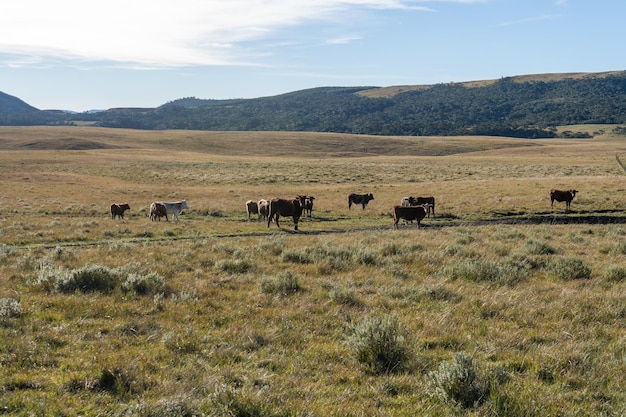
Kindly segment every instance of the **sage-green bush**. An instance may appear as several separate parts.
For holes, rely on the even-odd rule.
[[[353,326],[350,333],[347,337],[347,344],[352,353],[357,360],[368,367],[373,373],[391,373],[401,371],[408,362],[408,349],[404,330],[400,325],[396,317],[392,315],[372,316]]]
[[[468,408],[485,401],[489,394],[489,387],[479,377],[477,368],[472,357],[464,351],[456,354],[450,362],[443,362],[439,365],[438,369],[429,373],[429,390],[431,395],[446,403],[463,407]]]

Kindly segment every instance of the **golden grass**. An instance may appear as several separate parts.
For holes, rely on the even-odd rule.
[[[517,140],[502,138],[389,138],[290,133],[150,132],[67,127],[61,128],[0,128],[0,240],[0,299],[18,299],[23,311],[18,316],[0,316],[0,409],[8,415],[183,415],[182,409],[198,415],[467,415],[623,415],[626,365],[624,361],[626,279],[614,268],[626,268],[626,243],[624,177],[614,155],[626,153],[624,138],[605,136],[591,140]],[[38,279],[45,264],[70,271],[92,264],[115,268],[135,265],[163,276],[165,287],[161,293],[149,294],[48,291]],[[352,326],[370,316],[393,313],[407,333],[410,359],[400,373],[372,374],[352,356],[346,338]],[[468,410],[440,402],[429,393],[429,373],[461,351],[471,354],[494,386],[489,398]],[[290,218],[281,222],[282,229],[246,219],[244,203],[249,199],[295,196],[299,193],[316,196],[313,218],[301,219],[300,232],[294,232]],[[419,231],[414,225],[392,230],[391,209],[404,195],[435,195],[438,216],[425,219]],[[179,223],[149,222],[146,211],[150,201],[184,199],[191,205]],[[557,278],[558,259],[578,259],[591,269],[590,279],[572,280]],[[262,283],[278,279],[287,271],[297,279],[300,289],[287,295],[262,288]],[[550,210],[549,188],[578,188],[569,214],[560,203]],[[347,207],[347,193],[363,191],[376,195],[366,209]],[[107,212],[110,202],[129,202],[132,208],[125,221],[112,220]],[[494,276],[471,276],[475,266],[500,271]]]

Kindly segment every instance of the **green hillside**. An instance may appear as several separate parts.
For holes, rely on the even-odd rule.
[[[175,100],[156,108],[117,108],[94,114],[58,115],[54,123],[87,122],[106,127],[158,130],[175,129],[227,131],[302,131],[381,135],[423,136],[428,135],[484,135],[535,138],[558,136],[556,126],[584,124],[626,124],[626,70],[602,73],[545,74],[510,77],[494,80],[439,84],[426,86],[365,87],[323,87],[293,92],[276,96],[251,99],[217,100],[203,100],[192,97]],[[43,125],[51,120],[42,120]]]

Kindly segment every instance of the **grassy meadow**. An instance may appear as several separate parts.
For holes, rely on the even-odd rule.
[[[323,133],[151,131],[114,130],[89,127],[0,127],[0,414],[20,416],[452,416],[623,416],[626,409],[626,177],[615,156],[626,162],[626,137],[612,135],[606,126],[569,127],[564,129],[592,129],[597,137],[587,140],[526,140],[501,138],[377,137]],[[290,218],[281,218],[281,228],[246,217],[245,201],[307,194],[316,197],[312,218],[303,217],[296,232]],[[391,210],[406,195],[436,196],[436,216],[393,230]],[[147,209],[151,201],[187,199],[190,208],[176,222],[150,222]],[[578,189],[569,213],[562,202],[550,208],[549,189]],[[372,192],[375,198],[363,211],[359,205],[348,210],[347,194]],[[113,202],[130,204],[124,220],[110,219],[109,206]]]

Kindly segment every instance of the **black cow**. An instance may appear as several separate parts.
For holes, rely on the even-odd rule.
[[[574,189],[564,191],[560,190],[553,189],[550,191],[551,207],[553,209],[553,204],[555,200],[558,202],[566,202],[566,210],[569,210],[571,202],[575,196],[578,191]]]
[[[362,206],[363,211],[367,205],[370,201],[374,199],[374,197],[372,193],[366,194],[359,194],[353,193],[348,196],[348,203],[349,209],[351,208],[352,204],[361,204]]]
[[[269,229],[272,220],[274,217],[278,228],[279,226],[279,216],[292,217],[294,222],[294,230],[298,230],[298,223],[303,211],[303,204],[304,196],[298,196],[298,198],[291,200],[277,198],[270,201],[267,225]]]
[[[126,210],[130,210],[130,207],[128,203],[116,204],[118,203],[112,203],[110,207],[110,212],[113,220],[117,216],[122,219],[124,219],[124,213]]]
[[[428,212],[427,214],[429,218],[432,211],[432,216],[435,216],[435,198],[431,196],[429,197],[414,197],[406,197],[402,199],[402,205],[407,205],[412,206],[423,205],[428,204]],[[406,199],[406,204],[404,203]]]
[[[394,228],[398,230],[398,223],[401,218],[407,221],[411,221],[416,220],[419,228],[421,220],[425,217],[428,211],[428,205],[410,206],[394,206]]]

